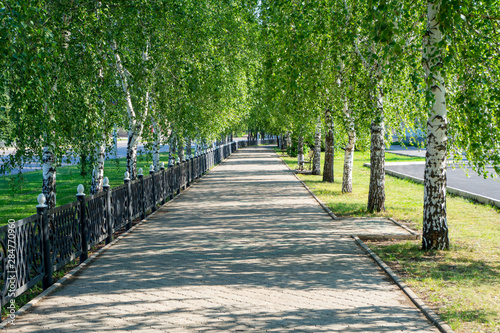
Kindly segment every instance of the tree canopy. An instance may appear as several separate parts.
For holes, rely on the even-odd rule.
[[[312,143],[314,132],[334,130],[336,146],[371,148],[372,182],[368,204],[368,211],[384,210],[384,145],[391,142],[393,135],[406,135],[410,129],[427,136],[428,156],[426,175],[426,209],[442,212],[439,218],[429,213],[429,224],[435,218],[446,224],[445,185],[446,158],[466,159],[475,170],[488,177],[489,165],[500,174],[500,4],[495,0],[476,1],[450,0],[411,1],[395,0],[324,0],[314,1],[222,0],[182,1],[178,0],[94,1],[22,0],[0,4],[0,105],[0,139],[18,150],[3,168],[19,166],[36,158],[51,165],[61,163],[64,157],[73,155],[96,162],[111,142],[111,133],[117,126],[129,130],[129,170],[133,178],[135,153],[139,141],[157,144],[168,139],[209,141],[243,127],[275,134],[288,133]],[[448,247],[438,242],[433,247]]]

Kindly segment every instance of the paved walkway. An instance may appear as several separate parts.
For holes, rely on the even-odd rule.
[[[127,331],[156,332],[244,332],[250,331],[305,332],[438,332],[364,252],[345,233],[346,220],[334,221],[327,215],[271,150],[263,148],[247,148],[239,151],[172,202],[164,206],[137,229],[105,252],[69,284],[42,301],[29,312],[17,318],[14,332],[122,332]]]

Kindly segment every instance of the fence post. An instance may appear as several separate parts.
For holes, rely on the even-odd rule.
[[[152,209],[151,213],[152,212],[156,211],[156,202],[157,204],[156,197],[156,193],[155,176],[154,167],[152,164],[150,167],[149,173],[152,179],[152,194],[151,192],[152,200],[152,204],[153,202]]]
[[[166,183],[165,166],[164,162],[162,162],[160,167],[161,175],[161,203],[162,205],[165,204],[165,199],[166,193],[165,188],[166,190]]]
[[[197,151],[195,151],[193,163],[193,167],[194,179],[198,179],[199,177],[199,170],[198,165],[199,167],[199,155]]]
[[[127,221],[126,230],[130,229],[132,225],[133,207],[132,202],[131,181],[128,171],[126,171],[124,175],[124,182],[127,186],[127,214]]]
[[[195,174],[194,163],[195,163],[194,156],[192,153],[190,156],[190,183],[192,183],[193,182],[195,178]]]
[[[43,279],[43,290],[45,290],[52,285],[52,259],[50,255],[49,225],[48,216],[48,207],[45,203],[46,199],[45,195],[42,193],[37,197],[38,204],[36,207],[38,216],[41,221],[42,233],[43,258],[44,264],[44,269],[45,273]]]
[[[106,211],[106,219],[108,234],[106,240],[106,244],[112,243],[113,239],[113,220],[111,202],[111,191],[108,177],[104,177],[103,182],[103,191],[105,192],[106,200],[106,205],[105,203]]]
[[[177,195],[180,194],[182,185],[182,169],[180,165],[180,160],[177,156],[175,174],[176,180],[176,184],[177,188],[176,193]]]
[[[84,262],[88,257],[88,228],[86,214],[84,187],[81,183],[77,188],[77,192],[78,192],[76,196],[79,203],[80,213],[80,222],[81,244],[81,248],[80,263]]]
[[[190,186],[190,177],[191,171],[190,166],[191,164],[190,155],[187,155],[186,158],[185,162],[186,170],[186,188]]]
[[[205,152],[204,167],[204,173],[207,172],[210,167],[210,152],[208,148]]]
[[[145,205],[146,207],[145,198],[144,179],[143,170],[144,169],[140,168],[138,170],[138,178],[140,182],[141,186],[140,194],[139,199],[140,197],[141,216],[141,220],[145,218]]]
[[[201,164],[203,160],[203,155],[201,151],[198,152],[197,161],[197,178],[200,178],[202,173],[202,169]]]

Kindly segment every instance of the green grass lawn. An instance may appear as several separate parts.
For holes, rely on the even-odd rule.
[[[451,251],[421,252],[419,241],[388,242],[367,243],[384,261],[390,265],[407,284],[457,332],[498,332],[500,327],[500,247],[497,242],[500,237],[500,211],[492,207],[474,203],[459,197],[448,195],[447,199],[448,219],[451,242]],[[369,162],[369,153],[356,152],[353,173],[353,193],[345,194],[341,192],[343,161],[343,155],[335,157],[335,183],[322,183],[322,176],[298,175],[309,187],[337,216],[387,216],[403,222],[409,222],[414,229],[422,231],[423,199],[423,185],[387,176],[386,181],[386,212],[371,214],[366,211],[370,170],[362,165]],[[386,161],[416,161],[424,159],[402,156],[386,153]],[[296,158],[285,157],[283,158],[292,169],[297,167]]]
[[[0,225],[6,225],[9,219],[13,219],[18,220],[36,213],[37,197],[41,192],[42,184],[42,171],[25,172],[20,175],[4,176],[0,177]],[[85,193],[90,195],[91,176],[81,177],[79,166],[65,166],[57,169],[57,207],[76,200],[77,188],[78,184],[83,184],[85,188]],[[111,187],[114,187],[123,184],[124,174],[126,170],[126,158],[115,160],[106,160],[104,175],[109,178]],[[149,167],[153,162],[145,155],[139,155],[137,165],[142,168],[145,175],[149,175]],[[160,153],[160,160],[167,164],[168,158],[168,153]]]

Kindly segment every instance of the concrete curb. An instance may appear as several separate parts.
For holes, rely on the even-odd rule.
[[[385,150],[386,153],[390,153],[392,154],[404,156],[408,157],[419,158],[425,158],[425,156],[421,156],[412,154],[404,153],[400,153],[398,150],[397,152],[393,150],[394,151],[389,150]]]
[[[103,253],[118,242],[118,241],[127,236],[133,231],[135,230],[144,223],[148,221],[148,219],[156,214],[160,210],[158,209],[150,214],[145,218],[116,238],[110,243],[106,245],[93,254],[86,260],[68,272],[61,278],[51,286],[38,295],[19,309],[14,314],[16,318],[28,311],[38,303],[61,288],[67,283],[77,278],[77,273],[84,269],[89,265]],[[199,178],[194,180],[191,184],[167,202],[159,207],[160,208],[165,206],[171,203],[183,194],[183,193],[191,188],[207,174],[226,161],[230,156],[223,160],[218,164],[214,166],[206,172]],[[12,324],[10,323],[8,319],[6,319],[0,323],[0,330],[4,329],[8,326],[15,326],[15,318]]]
[[[496,200],[496,199],[480,195],[453,187],[447,186],[447,192],[464,198],[473,200],[483,204],[495,206],[500,208],[500,200]],[[399,172],[393,171],[394,170],[385,169],[385,173],[392,176],[397,178],[410,180],[419,184],[424,184],[424,179],[416,177]],[[369,163],[365,163],[364,166],[369,167]]]
[[[366,244],[355,235],[352,235],[352,237],[361,248],[370,255],[370,256],[391,278],[398,286],[423,313],[429,321],[433,324],[438,328],[440,332],[445,333],[454,333],[454,331],[435,314],[407,285],[379,258],[371,249],[366,246]]]
[[[421,239],[421,234],[420,234],[409,228],[403,225],[397,221],[392,218],[388,217],[390,218],[386,218],[395,224],[411,233],[411,234],[416,236],[415,240],[416,239]]]

